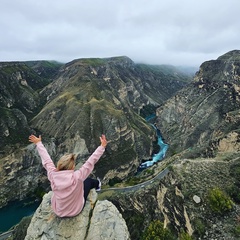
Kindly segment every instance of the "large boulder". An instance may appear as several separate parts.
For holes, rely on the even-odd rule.
[[[62,240],[66,239],[71,240],[104,240],[102,239],[111,240],[126,240],[130,239],[128,230],[125,221],[114,205],[107,200],[101,201],[97,201],[97,194],[95,190],[91,190],[85,206],[82,212],[78,215],[74,217],[69,217],[61,218],[55,215],[51,207],[51,201],[52,191],[44,195],[42,203],[36,211],[28,228],[25,240],[42,240],[51,239]]]

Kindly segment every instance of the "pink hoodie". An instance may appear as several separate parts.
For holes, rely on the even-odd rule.
[[[60,217],[69,217],[78,215],[82,211],[84,204],[84,198],[83,181],[87,178],[94,168],[95,163],[98,161],[103,154],[106,148],[99,146],[95,151],[83,165],[79,170],[67,170],[57,171],[57,170],[54,164],[42,142],[38,142],[36,145],[39,154],[42,160],[42,164],[47,171],[48,178],[50,182],[53,193],[51,201],[52,208],[55,213]]]

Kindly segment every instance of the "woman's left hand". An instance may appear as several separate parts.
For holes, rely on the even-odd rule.
[[[105,135],[103,135],[100,137],[101,145],[101,147],[102,145],[105,149],[107,145],[107,140]]]

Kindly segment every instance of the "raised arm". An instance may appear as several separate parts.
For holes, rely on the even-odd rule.
[[[90,174],[93,170],[96,163],[100,158],[103,154],[107,145],[107,141],[105,135],[102,135],[100,138],[101,144],[88,159],[82,166],[79,170],[74,173],[77,174],[79,179],[85,180]]]
[[[42,161],[42,164],[43,166],[47,171],[49,173],[56,170],[56,168],[51,158],[46,149],[42,143],[41,140],[41,136],[37,137],[35,135],[31,135],[30,137],[29,135],[29,141],[35,144],[36,144],[37,149]]]

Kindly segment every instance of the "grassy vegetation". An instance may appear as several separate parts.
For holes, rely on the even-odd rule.
[[[142,179],[139,177],[135,177],[135,176],[130,178],[125,182],[126,186],[133,186],[138,184],[142,182]]]
[[[181,232],[179,236],[179,240],[192,240],[193,239],[189,234],[185,232]]]
[[[158,220],[156,220],[151,222],[144,232],[142,238],[141,236],[141,240],[176,240],[176,237],[172,234],[168,228],[164,228],[164,226],[162,222]]]
[[[237,237],[238,240],[240,237],[240,224],[239,222],[235,228],[234,227],[233,233],[235,237]]]
[[[197,218],[193,220],[194,231],[194,235],[201,238],[201,236],[202,238],[206,230],[206,223],[204,219]]]
[[[108,184],[109,184],[110,187],[112,187],[116,184],[120,183],[123,181],[119,178],[117,177],[113,177],[115,178],[110,179]]]
[[[81,59],[81,60],[84,64],[96,67],[98,66],[106,63],[106,60],[105,59],[97,58],[88,58],[84,59]]]
[[[33,68],[37,66],[42,66],[44,68],[54,68],[59,67],[63,65],[64,64],[56,61],[49,61],[43,60],[41,61],[26,61],[25,64],[30,67]]]
[[[98,195],[98,200],[103,200],[107,199],[113,195],[114,191],[112,190],[108,190],[106,191],[101,191]]]
[[[34,196],[36,196],[38,198],[42,199],[43,197],[46,193],[45,189],[42,187],[41,186],[37,187],[34,191]]]
[[[214,189],[210,189],[207,195],[207,201],[209,204],[210,209],[215,213],[220,214],[222,215],[231,210],[232,210],[233,206],[233,204],[229,196],[220,189],[218,188],[212,188]]]

